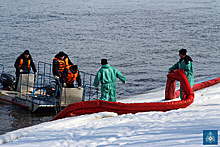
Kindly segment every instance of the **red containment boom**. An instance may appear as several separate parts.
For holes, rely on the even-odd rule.
[[[199,83],[194,85],[193,89],[193,91],[190,85],[185,75],[185,74],[184,70],[179,69],[177,70],[173,70],[171,74],[170,72],[167,76],[167,81],[165,93],[165,100],[170,100],[175,98],[179,96],[180,93],[179,90],[175,92],[175,86],[176,88],[175,80],[180,81],[180,84],[182,88],[183,94],[183,99],[178,101],[164,102],[160,102],[138,103],[128,103],[112,102],[99,100],[87,101],[79,102],[70,104],[59,113],[51,120],[55,120],[72,116],[76,116],[79,115],[96,113],[106,111],[110,112],[114,112],[118,114],[125,114],[130,113],[134,114],[140,112],[158,111],[162,111],[164,112],[170,110],[188,107],[188,106],[192,104],[194,100],[194,91],[219,83],[220,83],[220,77],[206,82]]]

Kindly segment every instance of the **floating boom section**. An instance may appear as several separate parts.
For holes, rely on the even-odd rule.
[[[70,104],[59,113],[51,120],[55,120],[72,116],[75,116],[79,115],[96,113],[106,111],[110,112],[114,112],[118,114],[125,114],[130,113],[134,114],[140,112],[158,111],[162,111],[164,112],[170,110],[182,108],[184,108],[188,106],[193,103],[194,98],[194,94],[188,81],[183,70],[174,70],[173,72],[168,74],[167,76],[168,78],[166,86],[166,91],[165,95],[166,99],[172,99],[178,96],[180,92],[178,91],[175,92],[175,80],[179,80],[183,91],[183,99],[179,101],[165,102],[161,102],[139,103],[128,103],[112,102],[99,100],[87,101],[79,102],[71,104]],[[197,84],[193,87],[194,90],[198,90],[215,84],[220,83],[220,77],[215,79]]]
[[[173,70],[173,72],[168,74],[167,76],[167,80],[165,94],[165,100],[170,100],[174,99],[179,96],[180,91],[175,92],[176,82],[176,80],[180,81],[180,85],[182,89],[182,99],[184,100],[188,99],[188,101],[192,99],[190,98],[193,97],[192,100],[192,102],[194,98],[194,94],[192,89],[188,81],[186,75],[185,77],[185,73],[184,70],[180,69],[176,70]]]
[[[208,81],[202,82],[198,84],[194,84],[193,89],[193,91],[195,91],[208,87],[212,86],[216,84],[220,83],[220,77],[213,79]]]
[[[166,86],[165,95],[165,100],[171,100],[176,98],[180,96],[180,90],[175,91],[176,83],[175,84],[175,80],[176,79],[172,78],[173,73],[169,74],[168,75]],[[220,83],[220,77],[217,77],[217,78],[203,82],[196,84],[194,84],[192,90],[195,91],[208,87],[212,86],[216,84]],[[181,86],[182,88],[182,85]],[[183,94],[184,96],[184,93]]]

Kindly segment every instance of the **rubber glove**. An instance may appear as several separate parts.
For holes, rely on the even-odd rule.
[[[63,87],[66,87],[66,83],[63,83]]]
[[[53,77],[57,80],[59,80],[59,77],[56,75]]]

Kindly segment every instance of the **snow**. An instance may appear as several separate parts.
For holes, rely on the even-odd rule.
[[[56,147],[69,147],[100,146],[98,147],[107,146],[146,146],[155,147],[180,146],[184,147],[188,146],[192,147],[193,146],[197,147],[203,145],[203,130],[219,130],[220,126],[220,84],[218,84],[195,92],[195,96],[194,103],[188,107],[183,109],[173,110],[166,112],[149,112],[133,114],[119,115],[109,112],[103,112],[95,114],[72,117],[44,123],[30,127],[10,132],[0,136],[0,144],[4,147],[14,146],[29,147],[49,146]],[[128,97],[119,101],[124,103],[159,101],[164,99],[164,90],[155,91],[145,94],[137,95]]]

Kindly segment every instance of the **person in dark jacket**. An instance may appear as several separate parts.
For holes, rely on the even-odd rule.
[[[57,82],[57,85],[59,85],[59,90],[58,89],[57,97],[60,97],[61,93],[61,88],[62,86],[58,84],[60,83],[60,79],[63,72],[66,67],[67,69],[70,65],[74,65],[73,64],[68,57],[68,55],[62,51],[61,51],[57,54],[56,54],[54,59],[53,60],[53,73],[54,77]]]
[[[74,81],[76,80],[78,85],[78,89],[81,89],[81,79],[79,71],[77,65],[73,65],[68,68],[65,68],[63,72],[62,73],[60,80],[61,84],[62,82],[63,87],[72,88],[74,88]]]
[[[31,56],[29,52],[29,50],[25,50],[16,60],[14,64],[14,66],[16,69],[16,84],[15,88],[16,90],[19,78],[20,73],[28,74],[31,70],[32,67],[32,69],[35,74],[36,75],[37,75],[37,71],[35,65]]]
[[[57,55],[56,53],[54,60],[53,58],[53,74],[56,79],[58,78],[58,79],[60,78],[62,73],[65,68],[71,65],[73,65],[73,64],[68,57],[68,55],[61,51],[61,53],[60,51]]]

